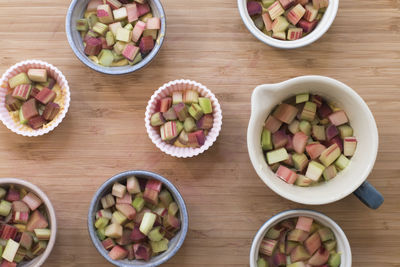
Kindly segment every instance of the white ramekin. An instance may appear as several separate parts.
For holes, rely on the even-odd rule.
[[[337,243],[337,252],[341,252],[341,263],[340,267],[352,267],[352,257],[351,248],[348,240],[345,234],[338,224],[330,218],[322,213],[311,210],[296,209],[294,210],[290,210],[284,211],[275,215],[263,224],[256,234],[252,242],[250,253],[250,267],[257,267],[257,263],[259,252],[260,245],[262,240],[265,236],[268,230],[273,226],[282,221],[286,219],[300,216],[304,216],[311,217],[332,230],[335,236]]]
[[[196,156],[207,150],[216,140],[220,132],[222,124],[222,113],[220,105],[214,94],[207,88],[203,85],[194,81],[188,80],[176,80],[165,84],[154,93],[148,103],[145,115],[145,125],[149,136],[153,143],[163,152],[172,156],[180,158],[186,158]],[[198,148],[184,147],[178,147],[167,143],[162,140],[158,129],[151,126],[150,121],[152,114],[156,111],[158,101],[176,91],[183,91],[186,90],[194,90],[198,92],[200,96],[210,98],[213,106],[213,126],[206,137],[206,140],[204,145]]]
[[[297,40],[292,41],[284,40],[279,40],[271,37],[265,34],[256,27],[253,21],[248,13],[247,6],[247,0],[237,0],[239,12],[242,19],[245,25],[250,32],[258,39],[262,42],[273,47],[284,49],[292,49],[301,47],[306,46],[314,42],[324,35],[327,30],[329,29],[335,18],[337,13],[339,4],[339,0],[330,0],[329,5],[326,10],[321,20],[318,24],[313,31],[306,36]]]
[[[57,68],[50,64],[39,60],[27,60],[16,64],[8,69],[3,75],[0,81],[0,119],[7,128],[18,134],[31,137],[44,135],[55,129],[61,122],[64,118],[68,110],[70,103],[70,92],[67,80],[63,74]],[[14,121],[5,106],[5,97],[9,89],[8,80],[14,76],[22,72],[27,72],[31,68],[37,68],[46,69],[51,77],[56,80],[61,89],[61,93],[63,94],[64,103],[60,105],[61,109],[57,115],[53,120],[42,127],[42,128],[35,130],[26,125],[24,125]]]

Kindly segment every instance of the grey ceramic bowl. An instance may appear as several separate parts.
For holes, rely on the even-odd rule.
[[[161,28],[153,50],[140,62],[132,66],[130,65],[119,67],[106,67],[93,63],[84,53],[84,48],[82,39],[80,33],[76,29],[76,21],[84,16],[87,4],[91,0],[72,0],[66,18],[66,32],[69,43],[73,51],[80,61],[92,69],[101,73],[113,75],[117,75],[131,73],[143,68],[155,58],[163,44],[166,32],[166,20],[164,10],[160,1],[158,0],[147,0],[150,6],[154,15],[155,16],[161,18]]]
[[[158,266],[164,263],[174,256],[180,248],[185,240],[188,229],[188,215],[185,203],[177,188],[167,179],[155,173],[147,171],[134,171],[128,171],[115,175],[104,183],[97,191],[94,196],[90,205],[88,216],[88,228],[91,239],[98,252],[107,260],[116,266],[123,267],[132,267],[136,266],[147,267],[151,267]],[[95,214],[101,204],[99,199],[110,192],[112,187],[115,182],[124,182],[129,176],[134,176],[138,178],[147,179],[155,179],[162,182],[166,189],[168,189],[175,201],[178,205],[180,214],[181,228],[174,238],[170,240],[168,250],[152,258],[147,262],[140,260],[118,260],[120,261],[112,260],[108,255],[108,251],[104,249],[96,233],[94,226],[95,218]]]

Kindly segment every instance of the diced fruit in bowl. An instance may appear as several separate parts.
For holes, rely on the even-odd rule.
[[[84,53],[95,63],[107,67],[119,67],[127,65],[135,65],[144,59],[152,50],[158,37],[158,33],[161,28],[161,18],[154,17],[150,5],[145,0],[141,1],[124,1],[116,0],[98,1],[94,0],[89,2],[84,17],[76,21],[76,30],[80,32],[85,48]]]
[[[24,187],[20,189],[12,185],[8,188],[0,187],[0,255],[3,260],[1,266],[22,266],[27,262],[40,255],[44,252],[51,237],[51,233],[47,211],[41,199],[32,192],[28,192]]]
[[[339,267],[341,262],[341,253],[336,250],[336,238],[331,229],[326,227],[319,222],[309,217],[304,217],[300,216],[283,220],[269,229],[266,234],[260,245],[257,263],[257,267],[276,266],[299,267],[318,266]]]
[[[14,121],[28,126],[34,130],[44,127],[57,117],[62,107],[65,99],[60,87],[55,80],[48,74],[46,69],[29,69],[26,73],[22,72],[9,79],[8,84],[8,91],[5,98],[5,105]]]
[[[350,164],[350,158],[355,154],[357,146],[357,138],[355,137],[346,112],[336,107],[333,113],[332,104],[320,96],[303,93],[289,99],[278,105],[266,119],[261,136],[261,146],[266,158],[267,163],[280,179],[289,184],[305,187],[328,181],[332,179]],[[156,115],[153,121],[157,122],[161,121]]]
[[[153,257],[162,253],[168,249],[168,244],[171,240],[181,228],[179,209],[171,194],[163,185],[161,181],[150,179],[143,179],[130,176],[126,181],[114,184],[110,192],[102,197],[100,208],[96,213],[96,218],[94,226],[105,250],[108,250],[109,257],[114,260],[134,259],[148,261]]]
[[[162,140],[172,145],[180,147],[200,147],[204,144],[208,132],[213,126],[213,108],[210,98],[199,96],[199,92],[192,90],[187,90],[185,91],[175,91],[169,96],[163,98],[159,101],[160,105],[159,111],[152,114],[150,121],[151,126],[155,127],[159,127],[160,135]]]
[[[293,41],[304,37],[314,30],[314,29],[322,18],[325,11],[329,4],[329,0],[313,0],[312,2],[307,0],[256,0],[247,0],[247,10],[257,28],[264,33],[269,36],[276,39],[283,40]]]

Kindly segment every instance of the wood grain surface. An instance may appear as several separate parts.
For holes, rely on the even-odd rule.
[[[248,257],[252,238],[260,226],[274,214],[287,209],[304,207],[322,211],[339,223],[349,238],[353,254],[353,266],[400,266],[400,166],[399,162],[400,144],[400,0],[341,1],[337,18],[325,36],[308,47],[291,51],[273,49],[256,40],[243,25],[234,0],[163,0],[167,21],[166,41],[156,60],[148,67],[135,74],[113,77],[99,74],[85,67],[74,55],[67,41],[64,28],[65,15],[70,2],[66,0],[20,0],[12,1],[0,0],[0,72],[4,73],[8,67],[24,59],[41,59],[57,66],[69,80],[72,96],[71,107],[62,124],[51,133],[43,137],[29,138],[19,136],[0,125],[0,177],[17,177],[33,182],[45,191],[54,204],[58,219],[58,237],[55,248],[44,266],[94,266],[99,267],[112,266],[97,253],[88,237],[86,218],[90,200],[98,187],[111,176],[125,170],[142,169],[156,172],[170,179],[182,193],[189,211],[190,227],[184,246],[165,266],[248,266]],[[379,152],[375,167],[368,180],[385,195],[386,201],[378,211],[370,210],[352,195],[331,205],[306,207],[286,200],[275,194],[258,178],[249,160],[246,143],[246,133],[250,110],[251,91],[259,84],[279,82],[296,76],[309,74],[325,75],[340,80],[356,90],[365,99],[376,119],[380,136]],[[156,89],[166,82],[182,78],[192,79],[204,84],[217,95],[223,110],[223,128],[217,141],[206,153],[191,159],[176,159],[160,152],[150,141],[144,128],[144,114],[147,101]]]

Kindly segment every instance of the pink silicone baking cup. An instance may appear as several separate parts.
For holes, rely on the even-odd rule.
[[[34,136],[40,136],[48,133],[56,128],[61,122],[65,116],[68,110],[70,102],[70,92],[68,84],[63,74],[57,68],[50,64],[39,60],[27,60],[16,64],[8,69],[3,75],[0,81],[0,119],[7,128],[16,133],[25,136],[33,137]],[[14,76],[22,72],[27,72],[31,68],[35,68],[46,69],[51,77],[56,80],[61,89],[61,92],[63,101],[60,111],[54,119],[39,129],[35,130],[26,125],[20,124],[19,122],[15,122],[5,106],[5,97],[9,89],[8,80]]]
[[[190,80],[176,80],[165,84],[156,91],[152,96],[147,106],[145,116],[145,125],[149,136],[153,143],[163,152],[172,156],[180,158],[186,158],[196,156],[207,150],[216,140],[220,132],[222,124],[222,113],[220,105],[214,94],[207,88],[201,84]],[[210,98],[213,108],[213,126],[206,137],[205,144],[199,148],[183,147],[178,147],[168,144],[161,139],[158,129],[151,126],[150,121],[152,114],[154,114],[156,110],[158,101],[170,95],[175,91],[183,91],[185,90],[194,90],[198,92],[200,96]]]

